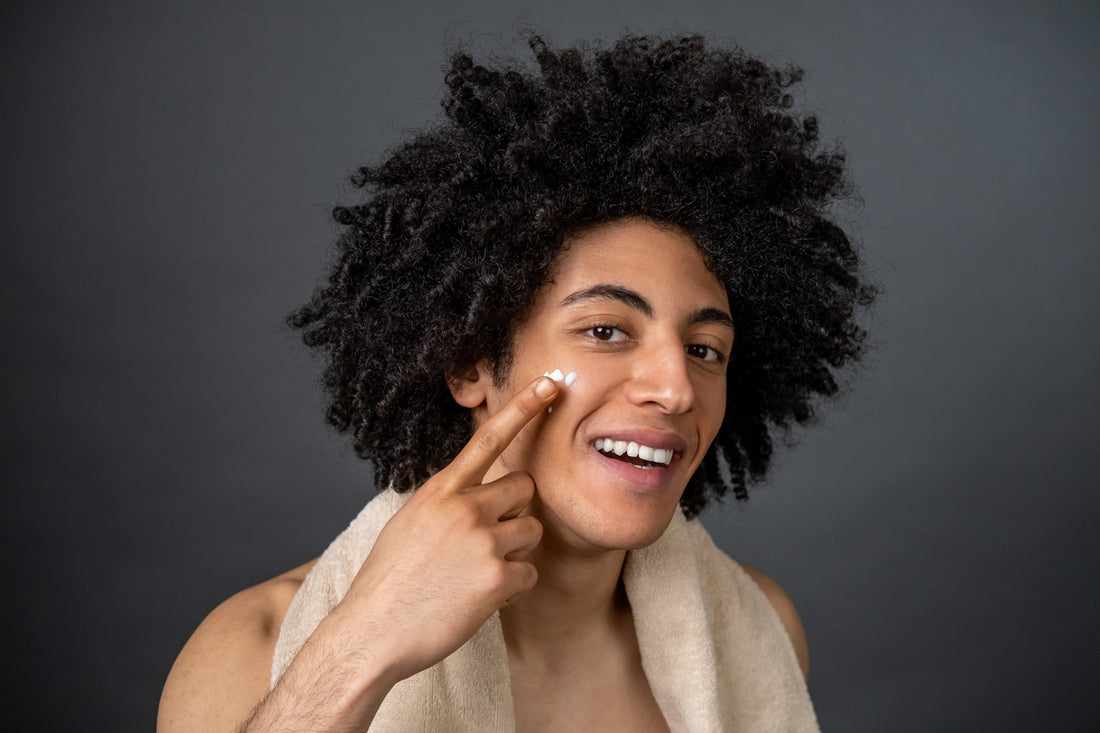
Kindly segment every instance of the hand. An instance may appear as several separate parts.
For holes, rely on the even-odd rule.
[[[333,622],[349,623],[367,638],[355,632],[376,664],[384,665],[393,681],[401,680],[440,661],[466,642],[496,610],[535,585],[538,575],[534,565],[524,560],[542,538],[542,526],[536,518],[522,514],[534,495],[535,487],[530,475],[515,472],[483,485],[485,474],[522,429],[552,401],[559,389],[552,380],[541,376],[514,396],[503,408],[480,427],[451,464],[427,481],[387,523],[346,595],[330,616]]]

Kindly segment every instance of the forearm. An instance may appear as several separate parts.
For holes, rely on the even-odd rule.
[[[546,377],[538,377],[481,426],[453,462],[430,478],[386,523],[340,603],[320,623],[279,682],[254,711],[241,731],[345,731],[366,729],[394,684],[439,662],[460,647],[510,598],[533,588],[539,572],[526,558],[543,536],[540,521],[524,513],[536,492],[532,478],[516,471],[484,484],[485,475],[520,431],[557,396],[557,385]]]
[[[341,642],[344,635],[324,633],[331,630],[321,627],[302,648],[273,690],[263,699],[240,729],[240,733],[253,733],[261,731],[360,731],[367,728],[394,682],[387,666],[365,651],[350,651],[357,646]]]

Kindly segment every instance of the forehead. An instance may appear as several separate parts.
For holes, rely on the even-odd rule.
[[[567,240],[554,266],[548,289],[544,292],[543,305],[555,304],[576,290],[598,284],[615,284],[628,286],[650,298],[674,304],[728,308],[728,300],[723,286],[707,265],[703,255],[690,236],[681,230],[642,219],[625,219],[586,230]]]

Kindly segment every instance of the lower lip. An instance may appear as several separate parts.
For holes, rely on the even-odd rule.
[[[651,468],[639,468],[627,462],[609,457],[599,451],[592,449],[598,459],[598,464],[601,469],[612,473],[621,481],[628,483],[639,490],[654,491],[665,488],[674,472],[672,467],[678,460],[678,456],[674,456],[669,466],[655,466]]]

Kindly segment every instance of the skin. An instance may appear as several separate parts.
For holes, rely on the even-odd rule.
[[[266,693],[273,651],[283,615],[310,564],[232,597],[212,612],[189,640],[168,677],[158,716],[158,731],[220,731],[243,730],[344,730],[367,725],[393,684],[441,660],[468,639],[498,609],[507,644],[518,730],[667,730],[642,671],[633,622],[619,578],[627,550],[651,544],[667,527],[683,490],[721,424],[725,399],[725,363],[735,338],[727,297],[689,236],[642,220],[624,220],[592,229],[571,240],[514,339],[515,354],[507,377],[494,381],[485,364],[449,382],[456,402],[472,410],[477,430],[454,462],[423,485],[387,525],[344,599],[307,642],[273,692]],[[675,450],[670,466],[645,470],[600,454],[592,443],[607,436]],[[776,583],[747,568],[779,613],[805,672],[806,638],[792,604]],[[579,373],[569,388],[539,375],[555,368]]]
[[[515,353],[508,382],[496,387],[483,364],[474,382],[455,385],[456,400],[473,410],[476,424],[499,411],[521,385],[554,367],[578,373],[578,380],[557,399],[553,412],[529,423],[488,472],[493,478],[518,470],[533,476],[538,488],[534,510],[548,531],[542,549],[591,554],[613,549],[616,554],[652,543],[663,532],[677,508],[684,486],[704,456],[723,420],[725,400],[725,368],[734,338],[728,298],[691,240],[685,234],[634,219],[583,233],[572,240],[515,338]],[[595,438],[612,437],[677,451],[670,467],[640,471],[621,461],[604,457],[592,447]]]

